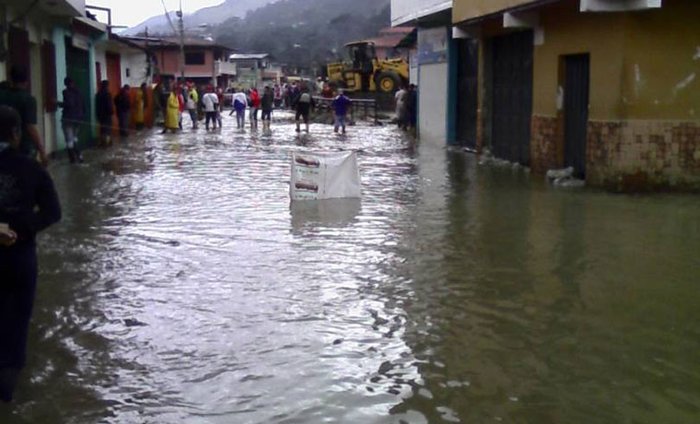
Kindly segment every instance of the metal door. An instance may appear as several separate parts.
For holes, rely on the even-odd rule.
[[[590,59],[588,54],[565,56],[565,76],[564,99],[565,129],[565,166],[572,166],[575,170],[574,175],[580,178],[585,178],[586,168],[586,147],[589,99],[589,68]]]
[[[478,96],[478,40],[464,39],[458,41],[458,85],[457,108],[457,140],[462,145],[473,149],[476,148],[477,120]]]
[[[528,30],[493,38],[492,75],[492,97],[493,105],[491,122],[492,126],[492,152],[497,157],[529,166],[530,155],[530,145],[532,104],[533,54],[533,32]]]
[[[89,55],[87,51],[72,46],[72,40],[66,37],[66,52],[67,74],[74,82],[75,86],[80,92],[83,98],[84,118],[79,131],[79,144],[83,146],[89,145],[92,139],[91,122],[91,117],[93,112],[91,107],[90,90],[91,86],[90,81],[90,66]]]

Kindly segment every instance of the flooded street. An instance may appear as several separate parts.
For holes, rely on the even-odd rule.
[[[0,406],[0,423],[444,423],[694,423],[700,415],[700,199],[696,196],[621,196],[592,191],[555,190],[519,169],[478,165],[476,156],[413,142],[393,127],[351,126],[346,138],[334,135],[330,126],[312,125],[311,136],[297,136],[287,114],[273,125],[273,136],[237,132],[227,115],[222,133],[186,130],[178,135],[149,132],[115,149],[87,152],[85,166],[56,163],[51,167],[64,207],[64,221],[40,237],[40,281],[30,343],[29,365],[13,406]],[[358,149],[363,186],[363,199],[289,204],[290,152],[299,149],[340,149]]]

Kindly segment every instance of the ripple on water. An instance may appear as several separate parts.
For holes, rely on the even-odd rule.
[[[689,325],[698,321],[695,277],[700,236],[695,221],[700,208],[696,200],[671,198],[661,202],[611,197],[596,193],[555,193],[534,184],[523,173],[477,166],[474,159],[424,143],[419,147],[392,127],[353,126],[346,138],[335,137],[329,127],[315,126],[311,135],[296,136],[288,115],[283,115],[269,136],[232,129],[229,118],[222,133],[143,134],[128,144],[105,151],[87,151],[88,163],[78,168],[56,164],[52,170],[66,208],[65,221],[41,238],[41,278],[29,370],[33,378],[21,390],[13,419],[0,409],[0,422],[43,422],[42,417],[59,417],[64,422],[308,423],[313,422],[421,423],[436,422],[619,422],[629,418],[641,422],[685,422],[698,411],[697,331]],[[301,149],[358,150],[364,187],[362,199],[288,204],[289,153]]]

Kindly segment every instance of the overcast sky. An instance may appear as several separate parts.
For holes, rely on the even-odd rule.
[[[155,15],[164,15],[164,10],[161,0],[90,0],[86,4],[105,7],[112,9],[112,21],[113,25],[119,25],[134,26]],[[204,7],[221,4],[225,0],[182,0],[182,5],[184,13],[190,13]],[[169,11],[176,11],[179,7],[179,0],[163,0]],[[98,14],[98,20],[106,22],[106,16]]]

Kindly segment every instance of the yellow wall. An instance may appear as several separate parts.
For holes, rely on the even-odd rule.
[[[595,120],[621,119],[624,113],[620,94],[622,86],[624,36],[624,14],[610,13],[583,14],[578,11],[578,0],[567,0],[552,6],[541,9],[540,21],[544,31],[544,44],[536,47],[534,52],[533,113],[538,115],[553,116],[557,115],[557,89],[559,85],[560,60],[563,55],[586,53],[590,53],[590,101],[589,118]]]
[[[534,95],[533,114],[555,117],[560,57],[568,54],[589,53],[591,61],[590,100],[589,119],[596,120],[638,119],[700,119],[700,25],[697,21],[700,16],[700,0],[665,0],[662,9],[621,13],[578,13],[578,0],[565,0],[560,3],[540,9],[540,19],[544,32],[544,44],[535,48]]]
[[[622,95],[626,118],[631,119],[660,119],[695,120],[700,119],[700,0],[664,0],[662,9],[627,14],[627,28],[625,40],[625,58],[623,72],[623,84]]]
[[[533,3],[536,0],[454,0],[453,5],[453,22],[456,23],[494,13],[529,3]]]
[[[609,13],[579,13],[579,0],[562,0],[556,3],[539,8],[540,24],[544,31],[544,43],[534,48],[533,114],[545,116],[557,116],[557,87],[562,83],[560,62],[564,55],[586,53],[590,54],[590,99],[589,120],[653,119],[662,120],[700,120],[700,4],[700,0],[664,0],[662,9]],[[468,1],[456,0],[454,14],[477,8],[495,10],[524,1],[500,0]],[[502,20],[498,16],[479,24],[482,37],[487,38],[506,32],[502,27]]]

